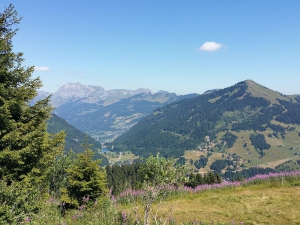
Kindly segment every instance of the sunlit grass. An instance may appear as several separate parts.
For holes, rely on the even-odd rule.
[[[193,220],[204,221],[212,220],[222,222],[230,223],[233,221],[246,224],[300,224],[300,219],[299,217],[300,209],[298,205],[300,198],[300,187],[283,187],[274,185],[273,187],[269,187],[265,185],[259,185],[229,189],[212,190],[194,194],[190,193],[185,195],[180,198],[168,201],[161,209],[161,213],[166,213],[172,205],[173,207],[173,218],[177,221],[189,221]]]
[[[195,224],[202,224],[199,222],[206,222],[206,224],[234,224],[262,224],[300,224],[300,207],[298,206],[300,199],[300,178],[285,178],[287,177],[253,182],[248,184],[235,187],[227,187],[219,189],[210,189],[202,191],[196,193],[192,191],[172,195],[160,205],[154,203],[154,211],[159,205],[159,214],[162,218],[166,218],[171,209],[172,213],[172,220],[177,224],[192,224],[197,221]],[[119,206],[128,213],[132,212],[129,204]]]

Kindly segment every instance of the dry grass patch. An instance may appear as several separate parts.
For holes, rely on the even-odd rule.
[[[132,160],[139,158],[139,157],[128,151],[126,152],[124,152],[121,157],[121,161]]]
[[[285,158],[287,159],[283,159],[275,161],[265,163],[260,165],[260,167],[264,168],[271,167],[269,168],[274,168],[279,165],[285,162],[290,160],[292,158]]]
[[[240,187],[231,189],[213,190],[203,192],[195,194],[187,194],[180,198],[168,201],[161,209],[162,214],[167,214],[168,210],[173,206],[173,212],[172,217],[178,222],[175,224],[181,224],[185,221],[209,221],[213,220],[230,224],[234,220],[238,225],[241,221],[245,224],[300,224],[300,209],[299,205],[300,197],[300,187],[283,187],[279,186],[266,188],[265,184],[256,186],[252,185],[246,187]]]
[[[203,152],[201,152],[197,150],[187,150],[189,151],[185,151],[184,156],[185,159],[190,160],[190,159],[194,160],[194,161],[199,159],[201,155],[207,155]]]

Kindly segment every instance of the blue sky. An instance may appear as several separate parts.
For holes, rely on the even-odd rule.
[[[15,51],[24,52],[25,66],[37,66],[33,76],[40,76],[45,86],[41,89],[53,93],[66,82],[80,82],[87,85],[98,85],[107,89],[127,89],[148,88],[154,91],[164,90],[178,94],[201,93],[209,89],[228,87],[240,81],[251,79],[267,87],[285,94],[300,94],[300,0],[281,1],[273,0],[229,1],[178,1],[174,0],[168,1],[138,1],[62,0],[25,0],[0,0],[0,11],[12,3],[23,19],[19,26],[20,30],[13,40]]]

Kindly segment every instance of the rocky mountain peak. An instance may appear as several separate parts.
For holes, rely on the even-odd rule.
[[[57,92],[55,92],[54,97],[56,96],[65,97],[80,97],[78,98],[86,97],[96,90],[99,91],[104,91],[104,89],[100,86],[94,86],[84,85],[80,83],[76,82],[78,83],[68,83],[59,88]]]
[[[77,82],[75,83],[67,83],[59,88],[53,95],[51,99],[51,102],[54,107],[58,107],[64,104],[69,101],[79,101],[83,103],[94,103],[103,102],[100,104],[108,105],[118,101],[122,99],[130,97],[137,94],[143,93],[152,94],[152,90],[144,88],[140,88],[136,90],[117,89],[105,90],[103,87],[99,86],[85,85]]]

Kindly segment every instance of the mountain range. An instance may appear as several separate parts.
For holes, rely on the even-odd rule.
[[[51,104],[55,107],[54,114],[66,120],[72,125],[78,129],[90,135],[101,143],[114,140],[117,137],[124,133],[130,128],[143,118],[151,113],[156,109],[161,106],[187,98],[191,98],[197,96],[198,94],[183,95],[181,96],[164,91],[160,91],[156,93],[151,92],[151,90],[142,88],[135,90],[116,89],[110,90],[104,90],[104,87],[98,86],[84,85],[80,83],[67,83],[58,89],[51,97]],[[39,99],[44,98],[51,94],[46,92],[39,92],[38,96],[32,103]]]
[[[206,158],[201,162],[214,161],[209,156],[215,156],[214,160],[222,160],[236,158],[236,164],[248,167],[260,164],[270,165],[271,161],[279,163],[285,160],[300,156],[300,95],[287,96],[263,86],[251,80],[245,80],[225,89],[214,90],[202,95],[166,105],[158,108],[151,114],[132,127],[129,131],[117,138],[111,143],[106,145],[115,151],[130,151],[136,155],[146,157],[159,152],[162,156],[180,158],[187,161],[191,152],[195,152],[199,155]]]
[[[88,86],[77,83],[69,83],[61,87],[51,98],[51,102],[55,107],[54,113],[64,119],[54,116],[55,121],[67,127],[67,122],[74,126],[77,131],[86,132],[115,152],[130,152],[134,155],[147,157],[158,152],[164,156],[177,158],[179,163],[183,164],[189,162],[194,169],[216,169],[220,173],[220,165],[225,163],[230,168],[239,169],[258,165],[274,167],[287,161],[293,160],[300,156],[300,95],[294,95],[288,96],[272,90],[251,80],[246,80],[227,88],[209,90],[201,95],[193,94],[181,96],[164,91],[154,93],[147,89],[139,89],[134,91],[122,89],[110,90],[106,91],[101,86]],[[41,92],[36,100],[49,95],[49,93]],[[67,138],[73,141],[78,138]],[[99,149],[93,149],[97,153]],[[214,164],[215,160],[218,164]]]

